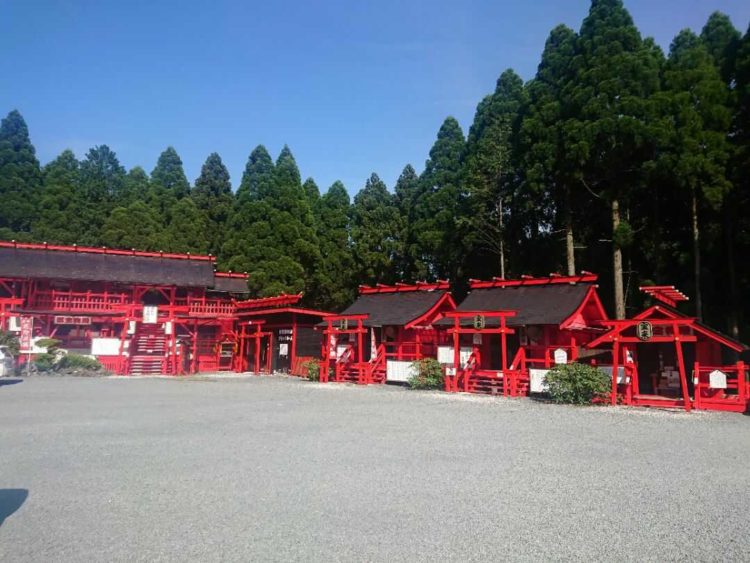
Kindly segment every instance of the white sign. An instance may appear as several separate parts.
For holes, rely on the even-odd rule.
[[[727,389],[727,374],[719,370],[715,370],[709,373],[709,387],[713,389]]]
[[[387,381],[400,382],[408,382],[409,378],[417,374],[411,361],[406,361],[388,360],[386,366],[386,377]]]
[[[546,380],[546,376],[549,370],[543,369],[533,369],[533,368],[529,370],[530,380],[530,393],[543,393],[548,391],[548,386]]]
[[[143,308],[143,323],[148,324],[156,324],[158,317],[158,306],[146,305]]]
[[[455,358],[454,357],[454,350],[452,346],[438,346],[438,362],[445,365],[454,365]],[[461,367],[465,367],[468,360],[473,351],[472,347],[461,347],[459,354]]]
[[[567,364],[568,360],[568,355],[567,351],[561,348],[559,348],[554,351],[554,360],[555,364]]]
[[[92,338],[91,343],[91,354],[95,356],[116,356],[120,355],[120,340],[117,338]]]
[[[279,346],[279,356],[284,357],[288,356],[289,352],[289,347],[288,343],[280,343]]]

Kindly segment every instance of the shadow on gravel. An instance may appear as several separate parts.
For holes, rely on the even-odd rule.
[[[0,526],[3,524],[4,520],[18,510],[23,504],[27,498],[29,493],[27,489],[0,489]]]
[[[24,380],[21,379],[0,379],[0,386],[13,385],[19,383],[20,383]]]

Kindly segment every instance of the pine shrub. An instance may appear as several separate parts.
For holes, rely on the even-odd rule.
[[[79,370],[86,371],[98,371],[102,370],[102,366],[100,362],[93,358],[84,355],[69,353],[61,358],[56,367],[59,370],[68,370],[75,371]]]
[[[546,374],[546,380],[549,390],[549,394],[554,402],[562,404],[575,404],[580,405],[591,404],[596,400],[606,397],[612,388],[609,376],[601,370],[594,366],[576,363],[557,365]]]
[[[444,377],[442,367],[436,359],[430,358],[426,358],[412,362],[412,367],[415,373],[409,378],[408,383],[411,389],[442,389],[444,384]]]
[[[319,360],[314,359],[304,362],[303,366],[306,370],[307,374],[307,379],[310,381],[320,381],[320,376],[321,364]]]

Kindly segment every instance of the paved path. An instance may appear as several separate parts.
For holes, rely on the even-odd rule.
[[[531,560],[747,560],[750,555],[750,417],[733,414],[680,413],[608,408],[572,408],[515,400],[411,392],[400,388],[323,385],[276,377],[214,380],[32,378],[13,385],[0,385],[0,522],[0,561],[154,561],[296,560],[300,561]]]

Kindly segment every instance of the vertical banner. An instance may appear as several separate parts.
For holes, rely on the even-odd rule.
[[[33,331],[33,317],[27,316],[22,316],[20,319],[20,327],[19,342],[21,351],[31,353],[32,349]]]

